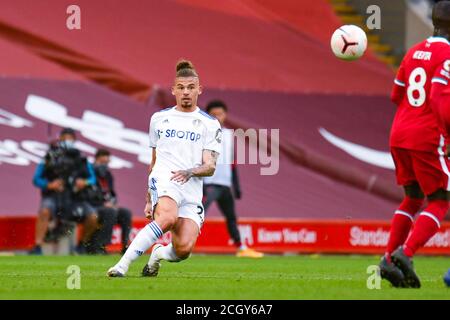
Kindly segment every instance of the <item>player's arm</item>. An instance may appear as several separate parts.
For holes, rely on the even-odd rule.
[[[399,105],[403,99],[404,96],[406,91],[406,83],[405,79],[403,61],[400,66],[395,79],[394,80],[394,85],[391,94],[391,101],[395,103],[397,105]]]
[[[203,150],[202,159],[202,165],[198,167],[185,170],[172,171],[173,175],[170,179],[182,184],[186,183],[191,177],[202,177],[211,176],[215,173],[216,164],[219,153],[215,151],[211,150]]]
[[[157,142],[159,138],[159,134],[157,133],[156,122],[157,122],[155,114],[151,118],[149,128],[149,145],[151,149],[152,153],[152,158],[149,166],[147,179],[149,177],[156,162],[156,150]],[[151,219],[153,215],[152,212],[152,201],[148,186],[147,185],[145,196],[146,202],[145,206],[144,211],[146,218]]]
[[[445,91],[447,87],[446,85],[440,84],[440,82],[432,82],[432,84],[430,92],[430,104],[431,108],[436,115],[440,115],[441,112],[440,107],[445,97]]]
[[[448,134],[450,133],[450,65],[450,60],[446,60],[441,66],[437,68],[433,76],[431,81],[430,98],[430,107],[437,117],[440,125],[443,130]]]
[[[214,122],[209,124],[205,133],[205,138],[203,141],[202,164],[198,167],[186,170],[172,171],[173,175],[171,179],[182,184],[186,183],[191,177],[202,177],[211,176],[215,173],[216,164],[221,146],[222,133],[219,122],[216,119]]]
[[[156,148],[151,148],[152,150],[152,159],[149,165],[148,172],[147,178],[148,177],[149,177],[155,164],[156,160]],[[151,203],[151,197],[148,189],[147,187],[146,196],[146,203]]]

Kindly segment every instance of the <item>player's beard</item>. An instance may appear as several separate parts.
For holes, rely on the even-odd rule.
[[[184,108],[188,108],[192,107],[192,101],[191,99],[187,100],[182,99],[181,104],[182,107]]]

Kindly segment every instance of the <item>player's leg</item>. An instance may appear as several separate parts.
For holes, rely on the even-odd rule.
[[[161,265],[161,261],[163,260],[171,262],[178,262],[187,259],[190,255],[195,245],[198,236],[200,232],[200,228],[197,222],[189,218],[183,218],[179,217],[175,225],[171,231],[172,239],[171,243],[165,246],[161,245],[155,245],[148,262],[142,271],[142,275],[152,277],[157,276]]]
[[[178,262],[187,259],[190,255],[195,245],[197,238],[199,234],[199,228],[197,224],[192,220],[187,218],[178,218],[177,222],[174,227],[171,231],[172,239],[171,243],[165,246],[161,246],[155,250],[155,258],[159,260],[163,260],[171,262]]]
[[[402,271],[405,277],[407,287],[420,288],[420,280],[415,271],[412,258],[417,250],[425,245],[436,233],[440,227],[440,222],[444,217],[449,208],[449,204],[447,198],[447,192],[444,190],[438,190],[438,191],[428,196],[428,204],[420,214],[415,223],[413,231],[409,236],[404,245],[400,247],[392,253],[392,260]]]
[[[391,227],[387,249],[383,258],[380,263],[380,271],[381,277],[387,280],[395,287],[402,287],[406,286],[405,281],[405,276],[394,263],[392,263],[391,255],[399,246],[403,245],[409,234],[413,221],[413,217],[422,207],[424,200],[424,196],[418,184],[414,183],[404,187],[405,191],[405,196],[399,207],[395,212],[394,216],[391,223]]]
[[[379,263],[381,277],[387,280],[395,287],[403,286],[404,276],[400,269],[392,263],[391,258],[392,252],[404,243],[410,231],[412,225],[413,217],[420,209],[422,205],[424,196],[417,181],[414,173],[412,159],[408,150],[399,148],[391,148],[391,153],[395,164],[397,183],[404,186],[405,196],[402,202],[394,214],[391,224],[388,243],[385,254]]]
[[[157,276],[160,266],[160,261],[164,260],[172,262],[177,262],[186,259],[190,254],[195,244],[204,221],[204,210],[201,204],[194,201],[185,204],[179,208],[178,217],[176,223],[171,231],[172,237],[172,242],[166,246],[158,245],[154,246],[152,253],[147,264],[142,271],[142,276]]]
[[[388,261],[390,261],[390,256],[394,250],[396,250],[399,246],[403,245],[407,238],[413,224],[414,217],[418,211],[422,208],[424,201],[424,195],[418,183],[415,182],[407,186],[404,186],[405,196],[402,202],[394,214],[391,224],[389,239],[385,255]]]
[[[449,171],[444,153],[441,149],[439,154],[434,154],[430,152],[414,152],[414,166],[418,180],[422,189],[427,196],[428,201],[427,205],[420,214],[414,225],[414,228],[403,246],[396,250],[392,255],[392,260],[403,272],[408,286],[417,288],[420,287],[420,281],[413,268],[412,258],[417,250],[425,245],[429,239],[434,236],[440,227],[440,222],[444,217],[448,210],[449,206],[448,198],[449,180]]]
[[[132,262],[134,261],[153,245],[163,234],[171,229],[176,223],[178,215],[178,204],[172,197],[164,196],[157,199],[157,204],[154,210],[154,220],[142,229],[138,233],[118,263],[108,271],[108,275],[113,277],[120,276],[124,276]]]
[[[49,223],[56,210],[56,203],[55,198],[47,197],[42,198],[40,208],[38,212],[38,216],[36,220],[35,233],[35,245],[32,250],[30,250],[29,254],[42,254],[42,249],[41,247],[43,243],[46,234],[48,230]]]
[[[176,256],[179,260],[184,260],[188,258],[193,250],[199,234],[200,233],[200,229],[198,225],[194,220],[187,218],[180,217],[174,227],[172,233],[172,244],[174,252]]]

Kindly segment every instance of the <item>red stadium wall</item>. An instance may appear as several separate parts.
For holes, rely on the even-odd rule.
[[[240,219],[239,227],[243,241],[257,250],[270,253],[335,253],[358,254],[382,254],[388,240],[389,222],[370,220],[296,220],[264,219]],[[31,248],[33,244],[35,217],[2,217],[0,221],[0,250],[22,250]],[[233,253],[235,249],[230,241],[224,221],[220,219],[208,219],[205,224],[196,246],[196,252],[203,253]],[[450,255],[450,223],[443,223],[440,230],[419,253],[430,255]],[[116,227],[113,234],[112,243],[109,247],[109,251],[118,251],[120,247],[120,229]],[[131,239],[146,223],[146,219],[135,219],[132,232]],[[160,242],[167,244],[170,240],[170,233],[164,235]]]

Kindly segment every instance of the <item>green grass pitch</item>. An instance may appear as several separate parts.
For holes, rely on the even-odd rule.
[[[270,256],[257,260],[215,255],[194,255],[188,260],[178,263],[163,263],[159,276],[155,278],[142,278],[139,274],[148,257],[142,257],[132,265],[126,278],[107,278],[105,274],[108,268],[118,260],[118,256],[68,256],[64,257],[34,256],[0,256],[0,299],[189,299],[426,299],[450,299],[450,289],[444,285],[443,276],[450,266],[450,258],[438,257],[417,257],[415,261],[416,269],[422,280],[422,289],[394,289],[383,279],[380,289],[369,290],[366,285],[368,276],[367,267],[378,263],[380,257],[370,256],[324,256],[312,255],[288,256]],[[71,265],[79,265],[81,272],[81,289],[67,290],[67,268]]]

